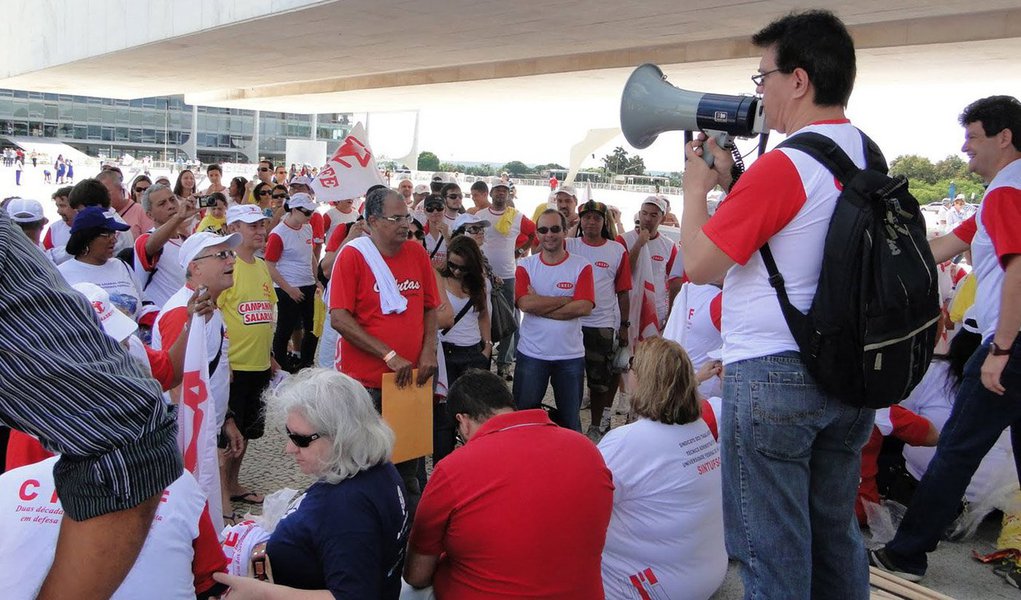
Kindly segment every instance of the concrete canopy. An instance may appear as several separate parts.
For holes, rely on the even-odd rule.
[[[712,77],[717,91],[752,91],[747,78],[756,64],[748,36],[770,20],[803,5],[798,2],[709,0],[681,5],[665,0],[625,4],[612,0],[518,0],[344,0],[187,0],[139,2],[120,0],[93,0],[52,4],[23,1],[7,7],[9,17],[1,26],[8,51],[0,59],[0,87],[125,98],[184,93],[189,103],[296,112],[327,112],[412,109],[463,98],[469,82],[489,81],[486,85],[471,84],[472,100],[508,93],[571,94],[577,84],[611,89],[614,97],[630,69],[643,62],[654,62],[692,82]],[[988,0],[978,13],[974,3],[957,0],[848,0],[836,12],[852,28],[863,67],[873,61],[872,76],[895,78],[922,64],[984,65],[1018,71],[1021,12],[1015,0]],[[59,7],[56,15],[40,8]]]

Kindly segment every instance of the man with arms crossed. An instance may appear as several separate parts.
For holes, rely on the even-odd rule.
[[[725,373],[721,430],[726,544],[730,555],[741,563],[746,598],[807,598],[838,596],[849,600],[869,597],[868,563],[853,509],[860,473],[860,452],[872,430],[874,410],[852,407],[822,393],[808,375],[757,250],[767,241],[785,280],[791,302],[801,311],[807,310],[816,292],[825,237],[840,192],[830,171],[808,155],[793,149],[776,149],[761,156],[735,184],[731,178],[732,156],[711,141],[687,144],[681,236],[686,272],[691,281],[705,285],[726,274],[722,314]],[[846,27],[828,11],[811,11],[783,16],[754,35],[751,41],[762,50],[758,71],[752,78],[762,99],[767,127],[784,134],[815,131],[832,139],[861,168],[865,163],[862,135],[843,115],[855,78],[855,49]],[[705,196],[718,183],[731,192],[710,219]],[[701,155],[711,151],[716,159],[710,170]]]

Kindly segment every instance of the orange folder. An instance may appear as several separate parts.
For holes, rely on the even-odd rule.
[[[431,378],[424,386],[418,386],[413,383],[403,388],[398,388],[396,384],[396,374],[387,372],[382,379],[382,417],[395,433],[396,439],[392,455],[392,462],[397,463],[427,455],[433,453],[433,387]],[[412,381],[416,380],[418,371],[413,370]]]

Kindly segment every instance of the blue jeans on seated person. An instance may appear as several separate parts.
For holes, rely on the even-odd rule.
[[[731,557],[740,562],[746,599],[802,599],[833,598],[864,600],[869,597],[868,560],[853,509],[860,477],[860,453],[873,428],[874,410],[851,407],[822,393],[808,374],[797,352],[785,352],[726,365],[720,430],[726,546]]]
[[[1021,342],[1015,342],[1000,379],[1007,391],[1001,396],[989,391],[981,382],[981,368],[990,350],[991,337],[977,349],[965,365],[953,408],[940,436],[935,454],[913,495],[911,502],[894,538],[886,546],[887,555],[900,568],[923,574],[927,568],[927,552],[934,551],[942,534],[956,518],[959,505],[964,493],[980,463],[1006,428],[1010,426],[1016,469],[1021,474],[1021,363]]]
[[[561,360],[543,360],[530,357],[518,351],[516,355],[516,363],[513,385],[513,396],[517,410],[539,408],[548,386],[552,383],[556,406],[559,413],[562,426],[581,432],[580,411],[583,389],[585,362],[583,357]]]

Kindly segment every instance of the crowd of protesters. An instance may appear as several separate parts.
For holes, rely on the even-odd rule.
[[[154,589],[173,597],[290,598],[299,589],[345,598],[710,598],[723,583],[729,558],[740,565],[746,598],[869,597],[869,564],[916,582],[925,575],[928,556],[967,500],[990,497],[1003,479],[1017,493],[1018,437],[1004,434],[1021,416],[1021,103],[1008,95],[978,99],[961,113],[969,168],[989,185],[975,214],[953,206],[930,242],[944,302],[936,360],[904,404],[879,411],[842,404],[818,389],[803,365],[757,249],[769,242],[795,307],[806,309],[815,293],[828,220],[840,191],[825,167],[790,147],[768,151],[736,179],[731,154],[700,136],[687,145],[680,244],[660,230],[672,212],[665,196],[648,196],[627,227],[619,211],[552,179],[549,200],[530,217],[516,208],[510,177],[472,183],[466,208],[461,185],[438,173],[425,185],[406,179],[325,206],[315,195],[312,175],[262,160],[254,177],[221,182],[221,166],[206,166],[207,189],[185,168],[174,181],[140,175],[127,183],[115,166],[52,194],[60,220],[47,225],[40,201],[9,198],[0,222],[0,417],[9,428],[0,500],[0,596],[72,597],[77,590],[129,599]],[[814,132],[832,139],[859,167],[866,160],[859,132],[843,114],[855,79],[855,46],[842,22],[825,10],[781,17],[752,37],[762,56],[754,81],[770,129],[783,133]],[[208,396],[216,428],[220,490],[210,490],[183,468],[174,425],[191,391],[182,373],[194,324],[203,323]],[[283,431],[298,470],[316,478],[277,522],[241,520],[231,504],[262,505],[271,489],[238,477],[246,450],[269,426]],[[434,402],[432,470],[427,477],[424,456],[391,463],[396,434],[382,418],[390,376],[398,388],[428,386]],[[890,543],[866,553],[860,528],[893,496],[909,507]],[[110,558],[86,574],[75,568],[98,547]],[[706,196],[721,188],[727,196],[710,215]],[[615,397],[628,423],[610,429]],[[891,456],[910,486],[891,484]],[[1013,561],[1003,574],[1017,585],[1021,568]],[[591,425],[581,430],[585,400]]]

